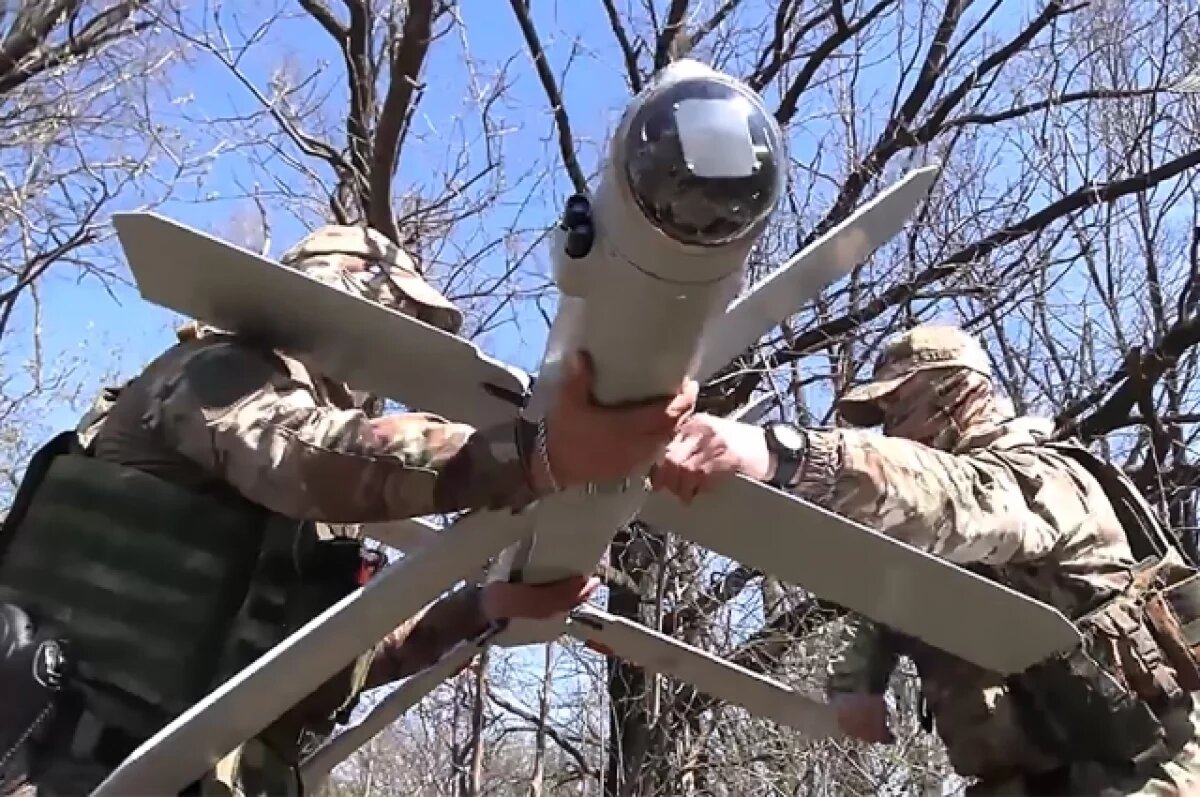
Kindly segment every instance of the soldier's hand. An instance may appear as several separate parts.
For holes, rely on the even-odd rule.
[[[539,585],[503,582],[490,582],[482,587],[482,607],[488,620],[493,621],[517,618],[530,619],[548,619],[567,612],[586,601],[600,585],[599,579],[585,575],[578,575],[559,581]]]
[[[836,710],[840,729],[848,736],[871,743],[891,744],[896,740],[888,725],[888,708],[883,695],[860,693],[840,693],[833,698],[833,704]]]
[[[654,489],[669,491],[685,503],[690,502],[696,495],[712,486],[722,476],[739,473],[761,480],[768,476],[771,462],[763,431],[758,427],[705,414],[698,414],[689,418],[666,449],[662,459],[651,471],[650,477]]]
[[[675,396],[630,407],[606,408],[595,404],[591,394],[593,374],[590,358],[583,354],[576,354],[567,362],[567,370],[557,399],[547,415],[547,450],[554,481],[561,487],[622,478],[639,465],[648,464],[676,433],[682,423],[694,410],[699,385],[691,380],[684,381]],[[533,469],[535,479],[548,480],[537,465]]]

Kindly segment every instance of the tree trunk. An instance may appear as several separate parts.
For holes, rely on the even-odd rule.
[[[549,715],[550,699],[551,677],[553,659],[554,643],[545,644],[545,651],[543,677],[540,693],[538,725],[535,740],[535,751],[534,766],[528,793],[529,797],[542,797],[545,771],[546,739],[546,729]]]
[[[484,711],[486,704],[488,684],[487,679],[487,668],[489,660],[489,650],[485,649],[480,656],[475,682],[474,699],[472,710],[472,731],[471,742],[472,758],[466,797],[477,797],[481,792],[483,761],[485,743],[484,736],[485,722]]]
[[[666,767],[667,759],[662,744],[665,734],[656,727],[650,709],[651,677],[642,668],[615,658],[607,660],[607,683],[610,705],[610,738],[604,783],[604,797],[629,797],[662,793],[657,784],[670,782]],[[654,607],[645,605],[641,597],[655,594],[655,570],[661,560],[662,542],[642,525],[635,523],[615,537],[612,552],[613,567],[638,585],[639,595],[623,589],[609,590],[608,611],[615,615],[653,626]]]

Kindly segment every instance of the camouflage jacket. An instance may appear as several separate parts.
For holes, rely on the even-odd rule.
[[[92,444],[94,456],[145,471],[197,490],[235,490],[253,502],[285,516],[322,523],[326,533],[355,534],[356,525],[480,507],[520,507],[532,500],[513,424],[479,431],[429,414],[410,413],[371,418],[356,408],[346,387],[316,377],[296,359],[249,345],[237,337],[216,333],[185,340],[163,353],[122,389],[100,425],[80,424],[81,439]],[[485,627],[476,588],[466,588],[423,610],[384,639],[369,681],[373,685],[409,675],[437,659],[446,649]]]
[[[1078,464],[1036,442],[1051,430],[1048,422],[1025,418],[974,431],[950,454],[908,440],[857,429],[811,431],[809,460],[793,484],[797,494],[921,549],[965,566],[984,565],[998,579],[1068,614],[1125,585],[1133,558],[1111,504],[1093,479]],[[954,767],[962,775],[1043,770],[1053,765],[1023,737],[1002,677],[948,656],[935,671],[921,671],[923,693]],[[829,667],[830,691],[883,693],[897,660],[893,636],[864,618],[848,617]]]

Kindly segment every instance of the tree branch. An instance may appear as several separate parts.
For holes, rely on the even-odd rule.
[[[547,736],[561,749],[574,760],[580,771],[590,777],[594,777],[599,773],[596,769],[589,765],[584,754],[559,731],[550,724],[546,723],[541,726]],[[497,695],[493,689],[488,695],[489,699],[499,707],[521,719],[532,724],[535,728],[539,727],[539,716]]]
[[[143,5],[147,0],[127,0],[98,14],[86,23],[80,33],[70,35],[64,44],[52,47],[45,39],[59,20],[52,9],[41,9],[42,16],[30,22],[30,31],[15,37],[10,36],[0,50],[0,94],[7,94],[34,78],[71,61],[93,54],[106,44],[134,35],[149,28],[152,22],[144,21],[125,27],[133,12]],[[73,23],[79,8],[79,0],[67,0],[58,4],[58,13],[67,15],[67,21]]]
[[[401,41],[397,48],[392,65],[388,89],[379,118],[374,143],[374,159],[370,173],[370,202],[368,216],[369,225],[382,233],[395,243],[400,244],[400,234],[391,203],[391,186],[397,164],[403,130],[407,124],[414,91],[432,38],[433,0],[413,0],[409,3]]]
[[[642,76],[638,64],[637,54],[630,41],[619,13],[616,8],[614,0],[603,0],[603,5],[608,17],[611,29],[622,53],[626,69],[629,84],[633,93],[639,93],[643,87]]]
[[[340,46],[345,47],[347,38],[349,34],[348,29],[335,16],[332,11],[319,0],[298,0],[300,6],[312,16],[329,34]]]
[[[559,147],[563,162],[572,182],[575,192],[582,194],[587,194],[587,182],[576,156],[570,122],[560,90],[548,64],[545,52],[528,11],[527,0],[510,0],[510,5],[521,29],[524,39],[550,106],[552,110],[558,134]]]
[[[654,58],[654,66],[656,71],[665,67],[671,62],[676,42],[683,28],[684,19],[688,8],[688,0],[671,0],[666,20],[662,30],[658,35]]]
[[[947,5],[947,14],[938,30],[948,36],[944,42],[935,41],[928,54],[920,76],[897,114],[890,120],[872,150],[843,182],[831,209],[802,242],[801,250],[846,218],[865,190],[894,156],[905,149],[929,142],[942,131],[945,119],[985,74],[999,67],[1024,48],[1055,19],[1065,12],[1059,0],[1053,0],[1027,27],[1005,45],[992,53],[968,76],[936,104],[927,121],[914,131],[911,124],[946,67],[944,56],[949,43],[949,36],[958,20],[957,14],[951,14],[954,3]]]
[[[903,304],[925,288],[954,274],[962,265],[980,260],[995,250],[1044,229],[1054,222],[1097,204],[1112,202],[1124,196],[1146,190],[1200,164],[1200,148],[1139,175],[1099,185],[1085,185],[1019,222],[1012,224],[958,251],[906,282],[894,285],[863,306],[798,335],[792,344],[751,368],[736,389],[739,395],[750,396],[770,368],[795,361],[830,346],[864,324]],[[1114,374],[1110,379],[1116,384],[1121,378]]]
[[[1093,412],[1077,423],[1060,423],[1058,433],[1062,436],[1077,435],[1085,441],[1091,441],[1117,428],[1127,425],[1133,406],[1138,399],[1139,383],[1142,391],[1148,391],[1178,360],[1187,350],[1200,343],[1200,315],[1178,320],[1148,355],[1138,357],[1132,363],[1128,360],[1116,371],[1124,376],[1117,380],[1121,384],[1110,397]],[[1131,364],[1136,364],[1137,372],[1131,373]],[[1113,380],[1116,373],[1108,379]]]
[[[809,57],[799,73],[784,93],[775,114],[780,125],[788,125],[798,109],[800,98],[819,69],[829,57],[897,0],[881,0],[865,14],[847,28],[836,27],[834,33],[819,45]]]

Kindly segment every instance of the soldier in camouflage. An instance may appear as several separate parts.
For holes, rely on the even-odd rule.
[[[17,778],[0,779],[0,793],[50,795],[86,793],[152,732],[360,583],[362,550],[358,525],[482,507],[520,509],[550,489],[618,477],[668,442],[695,403],[696,385],[685,382],[676,396],[633,408],[605,410],[591,403],[589,360],[577,356],[548,419],[544,449],[536,447],[536,430],[523,420],[481,430],[425,413],[379,415],[380,401],[331,380],[297,357],[200,324],[182,328],[179,341],[120,389],[110,389],[76,431],[58,437],[35,458],[0,537],[0,599],[22,607],[70,642],[78,660],[72,702],[65,699],[52,729],[40,731]],[[508,617],[551,617],[584,601],[597,582],[581,576],[546,586],[498,584],[461,588],[406,622],[295,710],[225,760],[191,792],[207,794],[297,794],[301,747],[326,737],[364,689],[408,676],[437,660],[447,649]],[[407,255],[373,230],[334,226],[320,229],[299,242],[280,261],[340,290],[374,300],[454,334],[462,324],[462,313],[423,280]]]
[[[655,485],[688,501],[722,475],[736,472],[774,484],[855,521],[1013,587],[1055,607],[1087,629],[1096,607],[1117,605],[1132,588],[1135,560],[1112,504],[1090,473],[1046,443],[1053,429],[1048,420],[1016,416],[1010,403],[994,391],[988,357],[976,340],[955,327],[925,324],[893,339],[880,356],[872,381],[849,391],[839,402],[840,417],[853,428],[816,429],[781,425],[760,428],[699,414],[688,420],[652,476]],[[976,780],[968,794],[1175,795],[1200,793],[1200,717],[1192,691],[1176,687],[1184,679],[1165,665],[1159,650],[1143,650],[1141,636],[1125,647],[1113,641],[1126,630],[1102,625],[1110,634],[1085,632],[1086,663],[1109,664],[1116,677],[1098,676],[1096,690],[1073,675],[1050,683],[1041,664],[1014,679],[991,673],[857,616],[846,617],[838,650],[830,662],[830,691],[846,734],[875,743],[891,741],[884,695],[898,656],[907,655],[916,663],[928,712],[958,774]],[[1134,695],[1134,667],[1121,674],[1122,655],[1135,648],[1153,685],[1168,684],[1147,701]],[[1122,737],[1133,732],[1128,716],[1158,722],[1154,745]],[[1139,751],[1134,761],[1117,752],[1127,749]],[[864,427],[882,426],[882,436]]]

